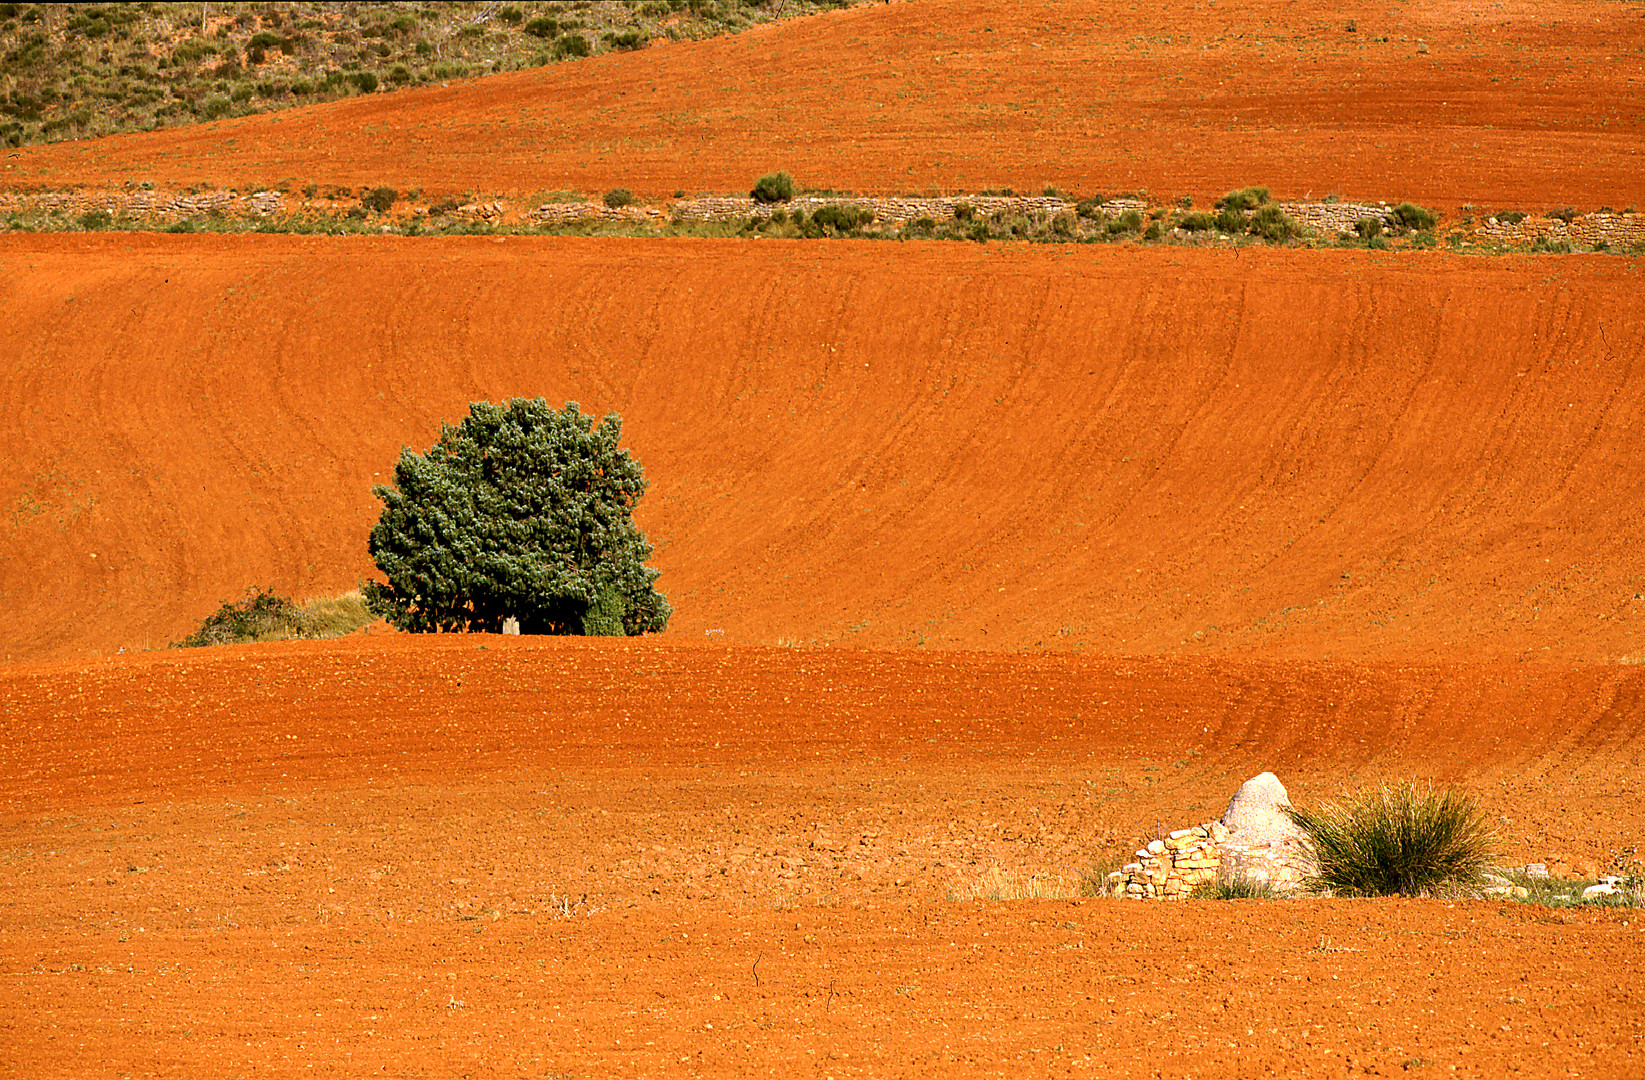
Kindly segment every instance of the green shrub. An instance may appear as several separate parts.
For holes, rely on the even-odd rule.
[[[953,213],[956,220],[962,222],[969,222],[975,219],[977,211],[973,203],[966,201],[955,204]]]
[[[1217,231],[1231,235],[1245,233],[1247,224],[1247,215],[1235,209],[1226,207],[1218,211],[1214,219],[1214,226]]]
[[[393,187],[377,187],[365,193],[361,198],[361,204],[364,209],[377,214],[387,212],[398,199],[398,192]]]
[[[1380,218],[1367,216],[1359,219],[1356,223],[1354,228],[1357,235],[1362,239],[1368,240],[1381,234],[1383,230],[1383,224]]]
[[[377,91],[379,84],[378,76],[373,72],[367,71],[353,73],[347,76],[348,81],[354,85],[361,93],[371,93]]]
[[[1550,218],[1562,221],[1568,224],[1577,216],[1577,212],[1574,207],[1567,206],[1549,210],[1546,216]]]
[[[627,30],[619,32],[607,34],[605,39],[609,45],[618,50],[625,51],[633,51],[642,47],[649,41],[649,35],[641,31],[635,30]]]
[[[1408,782],[1391,787],[1385,785],[1312,810],[1288,809],[1291,819],[1304,831],[1306,844],[1319,866],[1307,885],[1312,889],[1344,896],[1415,896],[1474,889],[1491,861],[1495,839],[1473,799],[1455,788],[1421,790]]]
[[[408,83],[413,79],[413,75],[409,68],[403,64],[395,64],[391,69],[388,76],[391,82],[401,85]]]
[[[1421,231],[1431,230],[1437,222],[1437,214],[1409,202],[1403,202],[1394,208],[1392,212],[1395,223],[1408,230]]]
[[[1301,234],[1300,225],[1277,204],[1269,203],[1258,208],[1249,221],[1248,232],[1271,242],[1280,242],[1296,238]]]
[[[912,221],[912,226],[916,229],[923,231],[930,231],[935,229],[937,224],[936,220],[929,216],[922,216]]]
[[[750,193],[755,202],[763,204],[771,204],[790,201],[794,194],[794,183],[792,178],[785,170],[760,176]]]
[[[200,115],[206,120],[214,120],[225,116],[231,109],[231,103],[228,98],[220,95],[207,98],[200,108]]]
[[[1516,225],[1524,221],[1528,216],[1526,212],[1515,210],[1510,210],[1499,213],[1496,217],[1499,222],[1511,225]]]
[[[1366,247],[1371,250],[1384,251],[1389,250],[1390,245],[1386,237],[1380,235],[1372,237],[1366,241]]]
[[[1252,211],[1269,202],[1270,196],[1269,188],[1264,187],[1248,187],[1229,192],[1216,202],[1215,207],[1220,210],[1229,210],[1237,212]]]
[[[550,17],[536,17],[527,22],[523,28],[526,33],[546,40],[558,37],[560,28],[558,21]]]
[[[835,203],[830,203],[818,208],[812,215],[811,220],[814,225],[835,232],[850,232],[872,222],[875,216],[872,210],[866,207]]]
[[[524,18],[524,14],[519,8],[512,6],[507,6],[498,11],[498,18],[505,23],[512,26],[516,26],[520,24]]]
[[[556,58],[581,58],[589,56],[591,52],[591,48],[586,38],[580,35],[572,34],[567,34],[555,41],[553,51]]]
[[[658,572],[643,565],[653,550],[630,516],[646,487],[640,464],[619,447],[622,419],[611,412],[598,427],[571,402],[558,412],[540,398],[497,403],[475,402],[459,425],[442,425],[440,438],[425,456],[402,449],[392,485],[372,489],[385,506],[370,536],[369,551],[388,583],[368,582],[362,587],[369,607],[406,631],[500,631],[504,618],[514,615],[525,633],[578,634],[609,627],[607,620],[616,616],[629,636],[665,629],[671,608],[653,586]],[[610,590],[619,597],[622,611],[615,616]]]
[[[1093,220],[1103,216],[1101,196],[1081,199],[1076,205],[1076,212],[1079,217],[1089,220]]]
[[[1176,227],[1188,232],[1203,232],[1212,230],[1217,224],[1210,214],[1202,211],[1183,213],[1176,222]]]
[[[613,209],[628,206],[634,202],[634,196],[628,189],[618,188],[608,191],[603,198],[604,204],[608,207]]]
[[[1141,213],[1135,209],[1130,209],[1106,223],[1105,229],[1108,234],[1115,235],[1138,232],[1142,227],[1143,219]]]
[[[93,209],[85,212],[79,216],[78,221],[80,227],[91,232],[106,229],[112,224],[112,217],[107,211],[100,209]]]

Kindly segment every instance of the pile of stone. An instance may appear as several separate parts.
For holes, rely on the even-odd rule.
[[[1274,774],[1266,772],[1240,785],[1220,820],[1177,831],[1138,850],[1136,860],[1107,876],[1107,890],[1115,898],[1185,900],[1198,888],[1222,880],[1246,880],[1262,883],[1281,895],[1297,892],[1315,867],[1300,830],[1285,812],[1290,806],[1286,790]]]

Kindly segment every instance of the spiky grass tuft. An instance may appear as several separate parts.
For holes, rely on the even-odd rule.
[[[1313,890],[1344,896],[1420,896],[1475,890],[1491,861],[1496,840],[1472,797],[1454,787],[1437,791],[1407,782],[1392,786],[1385,785],[1312,810],[1288,809],[1288,814],[1303,831],[1318,868],[1307,884]]]

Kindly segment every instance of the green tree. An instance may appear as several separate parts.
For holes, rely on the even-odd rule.
[[[571,401],[559,412],[541,398],[471,403],[469,415],[456,426],[443,424],[439,440],[423,456],[404,448],[396,464],[394,484],[372,489],[385,506],[370,536],[369,551],[388,583],[366,582],[362,590],[371,609],[404,631],[500,631],[505,617],[517,617],[522,633],[630,635],[664,630],[672,609],[653,586],[658,572],[644,565],[653,549],[633,523],[631,513],[647,486],[640,464],[619,447],[621,416],[609,413],[598,426]]]

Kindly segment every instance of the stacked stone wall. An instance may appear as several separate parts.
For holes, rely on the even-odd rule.
[[[1184,901],[1201,885],[1217,882],[1222,864],[1219,844],[1229,839],[1229,832],[1219,821],[1209,823],[1173,832],[1163,839],[1157,839],[1135,853],[1137,860],[1108,875],[1107,884],[1110,894],[1121,898]]]

